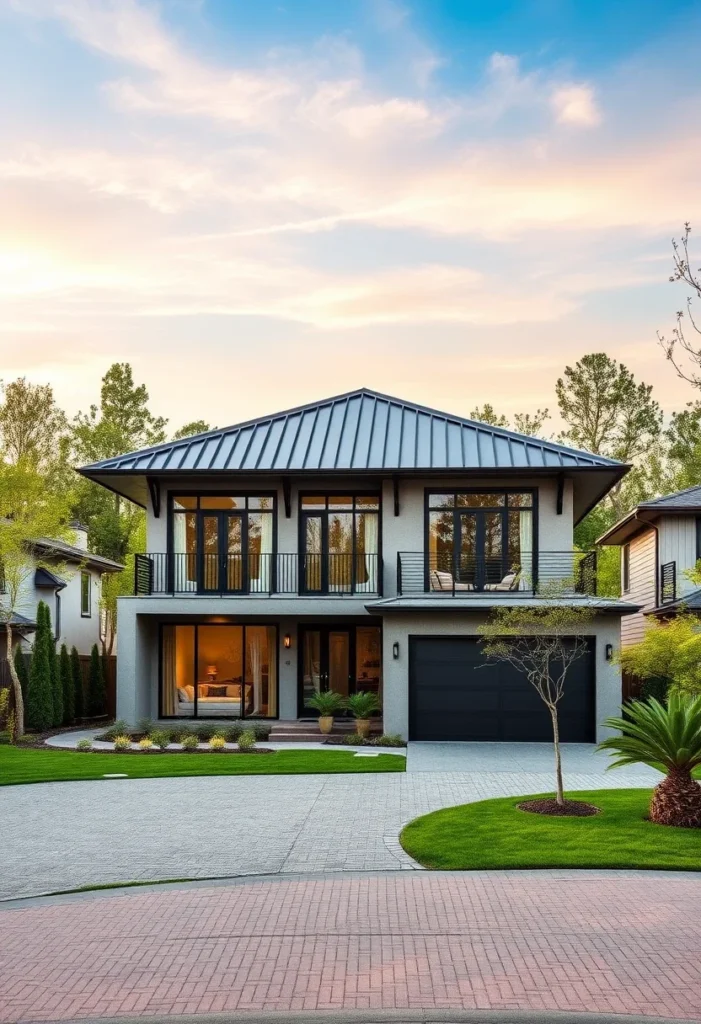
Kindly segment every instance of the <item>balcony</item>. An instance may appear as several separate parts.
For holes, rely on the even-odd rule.
[[[218,596],[222,597],[290,595],[311,596],[382,596],[382,560],[377,554],[310,554],[304,553],[250,554],[246,556],[239,554],[167,553],[140,553],[135,555],[134,592],[136,596],[168,595]]]
[[[533,569],[517,566],[509,567],[508,560],[501,556],[492,558],[457,553],[437,556],[418,552],[399,552],[397,556],[397,590],[399,595],[406,596],[429,593],[464,598],[483,595],[530,596],[547,591],[550,586],[563,594],[583,594],[595,596],[597,589],[597,565],[595,552],[570,551],[540,552]]]
[[[676,561],[672,561],[663,564],[660,569],[660,604],[662,605],[674,602],[677,598],[677,584]]]

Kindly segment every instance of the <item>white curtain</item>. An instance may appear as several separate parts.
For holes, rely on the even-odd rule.
[[[175,592],[182,592],[195,591],[197,586],[195,574],[189,570],[194,567],[195,556],[187,551],[187,514],[183,513],[173,514],[173,550],[174,554],[173,563],[173,584]]]
[[[272,566],[273,538],[273,514],[262,514],[261,519],[261,565],[259,577],[259,589],[263,592],[269,593],[270,587]]]
[[[533,542],[532,511],[520,511],[519,516],[519,539],[521,571],[519,581],[519,590],[530,590],[534,587],[533,566]]]
[[[379,519],[378,515],[365,513],[363,517],[364,533],[364,545],[366,580],[355,587],[358,592],[376,593],[378,580],[378,545],[379,533],[378,529]]]
[[[246,631],[248,643],[248,669],[253,683],[253,705],[251,714],[255,715],[259,714],[262,702],[262,678],[263,650],[262,637],[260,631],[263,627],[248,627]]]

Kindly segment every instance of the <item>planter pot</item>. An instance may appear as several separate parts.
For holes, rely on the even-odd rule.
[[[319,716],[319,724],[320,732],[324,734],[328,734],[332,731],[334,719],[333,716]]]
[[[356,732],[364,739],[368,739],[371,724],[370,719],[356,719],[355,725],[356,727]]]

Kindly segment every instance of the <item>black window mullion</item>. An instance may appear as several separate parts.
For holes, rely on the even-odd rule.
[[[198,646],[198,640],[199,628],[196,624],[194,627],[194,663],[193,670],[194,692],[194,704],[193,717],[198,718],[198,693],[199,689],[198,682],[198,659],[199,655]]]

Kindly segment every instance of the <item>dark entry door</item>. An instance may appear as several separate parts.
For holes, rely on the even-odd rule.
[[[529,681],[509,664],[498,662],[488,662],[477,639],[465,637],[412,637],[410,642],[409,688],[410,708],[410,738],[415,740],[474,741],[529,741],[546,742],[552,740],[552,728],[549,713]],[[589,651],[572,664],[567,677],[564,695],[559,705],[560,734],[564,742],[595,742],[595,724],[594,646],[590,640]]]
[[[373,624],[363,625],[341,625],[334,626],[300,626],[299,659],[299,702],[298,713],[300,717],[314,717],[318,712],[307,707],[305,702],[316,692],[334,691],[345,697],[361,690],[371,691],[381,695],[381,626]]]
[[[248,577],[246,559],[246,535],[243,515],[224,512],[213,512],[200,516],[200,543],[199,590],[204,593],[234,593],[246,591]]]

